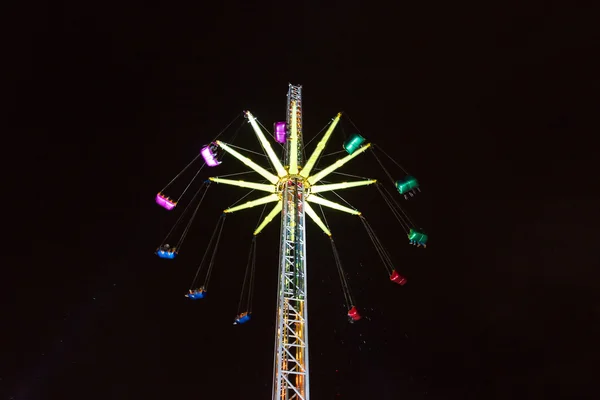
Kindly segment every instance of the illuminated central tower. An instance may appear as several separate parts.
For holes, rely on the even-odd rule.
[[[280,183],[283,203],[279,260],[279,279],[277,295],[277,322],[275,342],[273,399],[309,399],[309,367],[307,305],[305,212],[305,177],[299,175],[299,166],[303,166],[302,103],[301,86],[290,85],[287,97],[287,126],[289,139],[285,145],[285,163],[289,173],[289,180]]]

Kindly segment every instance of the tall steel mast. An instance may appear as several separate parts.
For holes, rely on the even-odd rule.
[[[285,146],[285,166],[289,173],[287,181],[280,184],[283,202],[279,262],[279,279],[277,295],[277,308],[274,363],[273,400],[309,399],[309,358],[307,312],[306,247],[304,198],[305,194],[304,177],[298,175],[300,167],[303,163],[302,107],[302,87],[290,85],[287,96],[287,119],[288,139]]]

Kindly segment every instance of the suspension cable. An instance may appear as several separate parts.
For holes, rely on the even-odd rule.
[[[210,261],[205,280],[204,288],[207,290],[209,282],[212,272],[214,265],[214,263],[217,252],[221,237],[225,221],[227,214],[223,213],[220,219],[221,223],[221,224],[213,252]]]
[[[346,173],[335,171],[333,171],[332,174],[336,174],[340,175],[345,176],[356,178],[365,179],[370,179],[372,178],[364,177],[360,176]]]
[[[347,280],[346,276],[341,263],[340,257],[332,237],[330,237],[330,240],[338,274],[339,275],[343,293],[344,295],[347,308],[349,309],[354,306],[353,297],[349,286]]]
[[[255,282],[256,259],[257,249],[257,243],[256,236],[254,236],[254,247],[252,257],[252,263],[250,279],[249,290],[248,302],[247,307],[248,313],[251,313],[252,311],[253,298]]]
[[[161,243],[161,246],[163,246],[172,233],[179,224],[182,219],[185,215],[187,211],[192,204],[195,199],[206,184],[206,182],[203,182],[192,198],[190,202],[184,209],[179,217],[175,223],[169,231]]]
[[[397,162],[379,146],[373,146],[373,148],[377,147],[378,151],[379,150],[385,155],[405,173],[408,174],[408,172]],[[376,156],[374,151],[372,151],[372,153],[375,157],[378,162],[382,167],[393,183],[394,183],[394,179],[391,176],[383,166],[383,165],[377,156]],[[361,134],[360,130],[358,128],[354,123],[348,114],[344,114],[344,115],[349,121],[359,134]]]
[[[251,150],[244,148],[243,147],[229,144],[229,146],[235,148],[245,151],[255,154],[265,157],[267,157],[267,155],[266,154]]]
[[[270,137],[273,138],[274,136],[274,134],[269,130],[257,119],[254,120],[261,126],[268,134],[269,132]],[[284,148],[284,145],[282,143],[276,142],[277,144],[283,148]]]
[[[395,185],[395,183],[394,179],[391,174],[390,174],[374,151],[371,151],[371,153],[374,157],[382,169],[388,177],[392,183],[392,185]]]
[[[386,156],[395,164],[406,174],[408,174],[408,172],[397,162],[387,153],[379,146],[376,146],[379,151],[380,151]]]
[[[198,153],[170,182],[160,191],[160,193],[164,192],[166,189],[172,185],[174,181],[182,175],[202,154]],[[207,163],[203,163],[199,170],[196,173],[192,179],[180,195],[176,202],[178,203],[185,194],[196,178],[200,172],[204,167]],[[238,115],[216,136],[214,140],[215,140],[223,134],[239,117]],[[234,134],[234,139],[241,127],[241,125]]]
[[[394,269],[391,259],[390,255],[384,247],[382,243],[375,233],[374,229],[372,227],[365,218],[361,214],[360,219],[372,242],[384,266],[389,274],[391,275]]]
[[[237,120],[237,119],[241,118],[239,112],[238,115],[222,130],[221,130],[213,140],[216,140]],[[239,131],[239,128],[238,129]]]
[[[188,169],[200,156],[200,154],[198,154],[177,174],[160,192],[160,193],[164,192],[172,183]]]
[[[307,160],[308,158],[306,152],[306,148],[304,145],[302,148],[303,160]]]
[[[330,191],[344,202],[351,208],[353,208],[355,207],[351,205],[353,204],[351,204],[335,191],[332,190]]]
[[[219,226],[221,225],[221,221],[225,219],[226,214],[222,214],[219,218],[211,236],[210,240],[207,246],[198,268],[191,285],[190,290],[194,288],[201,270],[203,266],[212,244],[219,230]],[[219,236],[220,238],[220,231]]]
[[[398,202],[387,189],[385,186],[381,185],[381,189],[386,192],[387,195],[390,200],[395,206],[404,216],[410,223],[411,226],[415,227],[416,225],[409,216],[400,205]]]
[[[273,133],[269,130],[268,130],[256,117],[255,120],[269,135],[272,139],[274,137]],[[269,158],[268,157],[268,155],[266,153],[266,149],[262,146],[262,142],[261,144],[261,148],[263,151],[263,153],[260,153],[245,149],[242,149],[262,156]],[[280,143],[276,142],[278,144],[283,147],[284,146]]]
[[[323,214],[323,219],[326,227],[331,231],[330,226],[329,228],[328,222],[326,217],[325,212],[324,212],[321,204],[319,204],[319,207],[321,211],[322,216]]]
[[[257,245],[256,236],[254,236],[253,240],[252,263],[250,278],[249,287],[249,291],[247,305],[246,309],[250,314],[252,310],[253,295],[254,291],[256,255],[257,250],[256,249]],[[263,207],[256,226],[255,229],[257,229],[261,222],[263,216],[266,209],[267,203]],[[238,310],[239,315],[240,310]],[[246,278],[243,279],[246,281]],[[243,288],[242,291],[243,294]]]
[[[228,208],[232,208],[233,207],[240,202],[245,198],[255,191],[255,189],[252,189],[252,190],[240,198],[228,207]]]
[[[238,315],[243,311],[249,312],[248,308],[250,301],[250,286],[249,289],[248,297],[246,300],[246,309],[242,311],[242,305],[244,301],[244,295],[247,286],[251,285],[249,277],[250,277],[252,273],[251,271],[254,267],[253,262],[255,263],[255,258],[254,256],[256,244],[256,236],[253,236],[248,257],[244,278],[243,284],[240,295],[240,299],[238,305]]]
[[[354,302],[352,294],[349,286],[347,280],[346,275],[343,269],[340,257],[334,242],[333,237],[330,237],[331,244],[337,271],[339,276],[341,285],[347,308],[349,309],[354,306]],[[323,218],[326,227],[330,230],[327,219],[321,205],[319,205]]]
[[[303,149],[304,149],[316,138],[332,123],[333,119],[331,119],[319,132],[315,135],[305,144],[304,143]]]
[[[314,165],[314,168],[318,166],[322,158],[330,155],[337,154],[338,154],[345,151],[346,150],[341,150],[341,151],[330,153],[326,155],[320,154],[317,159]],[[303,148],[303,151],[305,151],[307,145],[313,140],[320,135],[320,133],[324,130],[329,126],[330,126],[334,119],[332,119],[329,123],[324,126],[319,133],[312,138]],[[304,154],[306,160],[306,153],[305,155]]]
[[[349,121],[354,128],[358,133],[362,135],[362,134],[358,128],[354,123],[348,114],[344,113],[344,115]]]
[[[187,225],[183,233],[176,246],[176,249],[179,251],[183,242],[185,239],[194,220],[201,205],[204,198],[205,197],[210,186],[210,181],[207,181],[209,182],[205,185],[205,189]]]
[[[393,200],[388,197],[383,190],[380,185],[376,184],[378,190],[388,207],[394,216],[398,221],[402,227],[405,232],[408,233],[411,225],[410,220],[405,220],[398,210],[398,209],[406,215],[400,206],[393,202]]]
[[[344,143],[347,140],[348,136],[346,133],[346,132],[343,126],[343,122],[341,120],[340,123],[341,121],[340,126],[341,130],[344,137]],[[345,115],[344,113],[343,115]]]
[[[262,218],[266,209],[267,204],[264,205],[258,220],[257,224],[255,228],[255,230],[259,228],[261,221],[262,223]]]
[[[389,196],[385,194],[381,188],[378,189],[378,190],[384,201],[394,216],[402,226],[406,229],[409,225],[407,222],[399,212],[392,201],[390,200]]]
[[[245,119],[236,130],[232,136],[231,140],[230,140],[229,144],[232,144],[235,140],[239,134],[239,133],[242,128],[246,123]],[[216,141],[216,138],[215,139]]]
[[[341,151],[337,151],[323,155],[322,154],[322,158],[327,157],[329,156],[338,154],[346,152],[345,150],[339,150]]]
[[[245,121],[241,121],[243,122],[238,127],[232,136],[231,140],[227,143],[231,146],[237,137],[241,129],[245,124]],[[221,152],[217,155],[217,159],[220,163],[222,161],[225,155],[225,152]],[[213,142],[217,140],[217,138],[225,131],[223,131],[213,139]],[[232,125],[230,123],[228,126]]]
[[[233,176],[243,175],[253,173],[255,173],[255,171],[251,170],[252,171],[247,171],[235,173],[228,174],[222,175],[217,176],[217,178],[223,178]]]
[[[202,170],[205,166],[206,164],[205,161],[188,184],[181,194],[177,200],[178,203],[180,200],[184,195],[195,180],[198,175]]]

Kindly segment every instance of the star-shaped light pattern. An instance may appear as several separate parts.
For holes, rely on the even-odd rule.
[[[222,141],[216,141],[219,147],[265,178],[269,184],[227,179],[216,177],[208,178],[214,182],[257,190],[269,193],[267,196],[224,210],[225,213],[231,213],[264,204],[276,202],[276,204],[254,231],[254,235],[258,235],[282,210],[283,206],[282,193],[285,183],[294,178],[301,180],[305,188],[306,192],[304,207],[306,213],[329,237],[332,233],[311,206],[310,202],[355,215],[362,215],[358,210],[337,203],[316,195],[324,192],[343,189],[377,183],[374,179],[318,185],[318,182],[370,148],[370,144],[366,144],[313,175],[311,173],[341,117],[341,112],[333,119],[329,127],[304,166],[300,166],[294,161],[298,158],[295,154],[291,154],[289,166],[284,166],[278,157],[256,121],[255,117],[247,110],[245,114],[275,171],[276,175],[257,164]],[[297,152],[298,139],[296,117],[296,105],[294,102],[291,122],[290,143],[290,152]]]

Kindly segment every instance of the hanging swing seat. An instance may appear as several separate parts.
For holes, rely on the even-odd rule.
[[[274,132],[275,140],[279,143],[285,143],[287,139],[286,128],[286,122],[276,122],[274,128]]]
[[[238,324],[242,324],[248,322],[250,319],[250,313],[248,312],[244,312],[240,314],[235,318],[234,325]]]
[[[403,276],[399,274],[396,270],[393,270],[391,275],[390,276],[390,280],[395,283],[399,284],[401,286],[405,285],[407,283],[407,279]]]
[[[408,176],[395,182],[395,185],[399,193],[403,195],[414,192],[415,189],[418,189],[419,185],[417,179],[411,176]]]
[[[202,287],[197,289],[191,290],[188,291],[190,292],[184,296],[194,300],[195,300],[204,298],[206,294],[206,290]]]
[[[418,183],[417,179],[411,176],[408,176],[395,182],[395,185],[397,189],[400,194],[404,194],[413,191],[419,187],[419,183]]]
[[[343,144],[343,149],[350,155],[354,153],[366,140],[365,138],[358,134],[355,134],[351,135]]]
[[[172,210],[177,204],[177,202],[162,194],[163,193],[158,193],[156,196],[156,203],[164,208],[168,210]]]
[[[428,239],[427,235],[423,233],[413,229],[410,229],[408,236],[411,245],[417,245],[417,247],[424,246],[422,247],[426,248],[426,244]]]
[[[218,155],[217,150],[218,152],[218,147],[216,143],[212,143],[205,146],[201,149],[201,154],[207,166],[213,167],[218,165],[222,163],[217,159]]]
[[[351,306],[353,307],[348,311],[348,317],[353,321],[357,321],[361,319],[361,317],[356,307],[355,306]]]
[[[162,246],[157,249],[156,253],[160,258],[167,259],[174,259],[177,254],[176,248],[171,248],[168,244]]]

